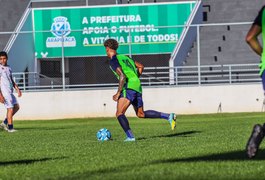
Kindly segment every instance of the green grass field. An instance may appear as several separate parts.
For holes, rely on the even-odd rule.
[[[15,121],[15,126],[18,132],[10,133],[0,130],[0,179],[138,179],[184,179],[193,180],[222,179],[226,180],[245,179],[265,179],[265,157],[264,142],[261,150],[256,158],[252,160],[247,159],[245,153],[245,146],[254,124],[265,122],[264,113],[232,113],[234,114],[191,115],[179,116],[176,131],[171,131],[169,124],[165,120],[153,119],[144,119],[130,118],[130,125],[136,137],[136,142],[123,142],[125,136],[116,118],[82,119],[39,121]],[[98,142],[96,138],[96,132],[105,126],[112,132],[113,140],[106,142]]]

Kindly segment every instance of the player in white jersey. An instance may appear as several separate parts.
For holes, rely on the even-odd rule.
[[[0,128],[1,127],[9,132],[14,132],[16,131],[13,126],[13,117],[15,113],[19,110],[19,105],[13,93],[13,91],[14,87],[18,94],[18,98],[19,97],[23,96],[19,88],[12,78],[12,71],[10,67],[7,64],[8,57],[6,52],[2,51],[0,53],[0,87],[1,91],[0,96],[0,102],[4,103],[5,107],[6,107],[7,111],[6,119],[0,124]]]

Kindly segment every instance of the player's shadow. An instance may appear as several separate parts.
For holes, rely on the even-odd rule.
[[[34,163],[39,162],[54,160],[59,159],[64,159],[67,157],[60,157],[56,158],[48,158],[34,159],[30,159],[16,160],[12,161],[0,162],[0,166],[15,165],[25,165]]]
[[[51,131],[56,130],[54,131],[59,130],[70,129],[73,127],[19,127],[15,129],[19,130],[17,131],[31,130],[46,131]]]
[[[201,131],[186,131],[184,132],[176,133],[164,135],[161,135],[149,137],[141,137],[136,139],[139,140],[151,139],[155,138],[162,138],[166,137],[164,138],[175,137],[190,137],[191,135],[192,134],[201,133]]]
[[[241,151],[237,151],[229,152],[225,153],[213,154],[202,156],[194,157],[180,158],[176,158],[164,160],[160,160],[154,161],[150,164],[160,164],[169,163],[188,162],[200,162],[209,161],[226,161],[251,160],[247,157],[246,152],[247,151],[242,150]],[[255,158],[251,159],[252,160],[265,160],[265,149],[261,150],[260,150]]]
[[[203,156],[194,157],[182,158],[175,158],[171,159],[159,160],[148,162],[142,164],[138,164],[137,167],[144,167],[152,165],[162,164],[181,163],[205,162],[226,161],[240,161],[265,160],[265,149],[261,150],[260,150],[258,154],[255,158],[251,160],[247,158],[246,153],[244,150],[224,153],[207,155]],[[109,168],[101,169],[93,171],[88,171],[78,175],[79,178],[86,178],[104,174],[123,172],[125,172],[128,170],[130,170],[136,166],[132,164],[133,165],[121,165],[123,166]],[[68,179],[75,179],[78,177],[72,176],[67,176]]]

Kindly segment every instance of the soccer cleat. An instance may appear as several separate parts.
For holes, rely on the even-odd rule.
[[[18,130],[12,129],[8,129],[7,132],[12,133],[17,131]]]
[[[246,149],[247,153],[247,155],[250,159],[251,158],[255,157],[258,151],[260,143],[261,143],[263,138],[264,138],[264,131],[262,126],[258,124],[256,124],[253,128],[253,130],[249,139],[247,143]]]
[[[3,122],[0,124],[0,128],[7,131],[8,129],[7,125]]]
[[[123,141],[126,142],[131,142],[135,141],[135,138],[132,138],[128,137]]]
[[[175,113],[171,113],[168,119],[169,122],[171,126],[171,129],[174,130],[176,126],[176,118],[177,118]]]

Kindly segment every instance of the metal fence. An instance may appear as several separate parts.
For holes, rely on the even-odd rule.
[[[259,71],[258,64],[235,64],[231,65],[220,65],[200,66],[200,73],[197,66],[184,66],[171,68],[167,67],[147,67],[141,77],[141,81],[143,86],[180,86],[199,85],[222,84],[249,83],[253,83],[260,82]],[[63,89],[63,85],[61,79],[57,79],[48,77],[38,73],[27,72],[23,73],[13,73],[13,77],[15,81],[23,91],[29,91],[54,90],[59,90]],[[84,84],[80,84],[74,85],[69,84],[65,85],[65,89],[69,90],[81,88],[95,88],[100,89],[109,87],[113,87],[117,86],[117,83],[106,83]],[[174,78],[170,79],[171,70],[175,71],[174,72]]]
[[[143,3],[148,3],[167,2],[174,2],[177,0],[31,0],[30,2],[32,7],[38,6],[42,6],[40,7],[47,6],[54,6],[58,5],[62,6],[62,5],[66,6],[73,5],[85,6],[100,5],[119,4],[124,4]],[[199,0],[184,0],[187,1],[201,1]]]
[[[143,86],[181,86],[198,85],[221,84],[246,83],[253,83],[260,82],[258,63],[260,58],[253,53],[245,42],[245,36],[249,28],[251,23],[232,23],[212,24],[192,25],[192,28],[197,28],[198,36],[186,58],[181,66],[169,67],[168,64],[171,54],[165,55],[158,54],[147,56],[136,56],[133,54],[129,54],[134,59],[141,62],[146,66],[141,79]],[[68,67],[71,67],[71,63],[77,64],[79,60],[82,66],[73,70],[66,67],[65,74],[65,84],[63,84],[62,73],[59,68],[59,77],[35,75],[39,79],[33,81],[41,83],[32,85],[25,89],[32,90],[36,90],[45,88],[52,89],[95,88],[112,87],[117,85],[117,81],[109,69],[106,57],[83,57],[75,59],[65,59]],[[90,79],[87,81],[80,81],[74,84],[71,79],[77,80],[83,78]],[[87,69],[86,71],[92,72],[94,67],[97,69],[95,73],[88,74],[80,69]],[[57,59],[60,65],[61,60]],[[159,63],[156,63],[155,57]],[[47,60],[54,62],[55,60]],[[164,60],[164,64],[160,63]]]

